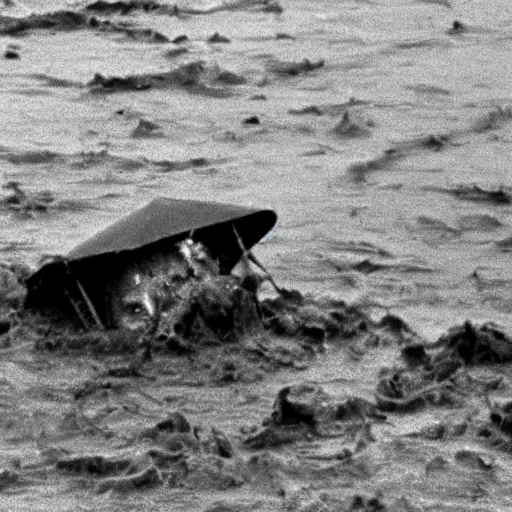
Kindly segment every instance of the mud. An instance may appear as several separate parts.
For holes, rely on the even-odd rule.
[[[86,29],[109,33],[121,33],[130,38],[142,41],[158,43],[165,43],[170,40],[164,35],[154,30],[130,26],[129,24],[123,23],[116,23],[109,20],[101,20],[93,16],[88,16],[80,12],[64,10],[49,13],[37,14],[31,14],[24,18],[5,18],[0,21],[0,34],[13,36],[26,34],[27,32],[36,30],[67,31]]]
[[[156,88],[184,88],[193,93],[217,97],[229,97],[236,93],[221,85],[236,85],[245,83],[245,79],[234,74],[216,67],[208,68],[202,61],[195,61],[178,67],[174,70],[162,73],[139,75],[131,75],[124,77],[106,77],[97,73],[92,80],[87,84],[90,91],[94,93],[109,93],[127,91],[143,91]]]
[[[15,290],[1,298],[5,311],[16,312],[16,322],[2,333],[3,368],[18,367],[29,380],[44,368],[52,373],[43,378],[45,402],[58,412],[54,420],[46,416],[36,437],[40,453],[1,471],[1,491],[23,490],[41,470],[55,483],[62,481],[77,495],[131,495],[143,492],[229,492],[241,497],[265,484],[265,498],[254,507],[272,507],[278,504],[288,510],[411,510],[406,496],[390,501],[381,490],[374,497],[351,491],[379,474],[379,453],[375,446],[387,446],[382,428],[427,409],[459,410],[467,416],[432,424],[401,434],[407,439],[441,443],[462,439],[483,450],[490,446],[503,452],[510,450],[512,426],[509,401],[488,402],[487,395],[509,389],[505,378],[480,375],[473,370],[484,364],[499,364],[512,358],[512,341],[496,325],[467,323],[451,329],[429,345],[398,316],[386,315],[376,321],[357,306],[284,289],[274,298],[256,299],[255,286],[231,276],[193,283],[174,315],[160,318],[157,327],[128,341],[128,332],[77,333],[54,318],[48,324],[42,317],[23,311],[23,284],[27,274],[23,266],[6,268],[3,288]],[[246,393],[241,386],[256,385],[262,391],[285,368],[297,383],[281,387],[266,412],[251,414],[252,424],[238,423],[238,433],[219,418],[203,426],[195,423],[201,402],[208,408],[211,393]],[[354,368],[365,365],[373,350],[394,354],[394,367],[381,367],[377,357],[371,366],[376,387],[373,398],[364,389],[340,395],[345,379],[336,370],[333,379],[319,382],[302,377],[301,373],[324,362],[328,353],[344,353]],[[430,479],[449,471],[494,472],[494,462],[480,450],[467,448],[456,451],[452,462],[440,457],[429,460],[425,470]],[[56,373],[63,363],[74,368],[85,355],[89,362],[70,382]],[[213,510],[246,509],[252,503],[217,501],[208,506]],[[233,411],[259,401],[258,394],[233,403]],[[302,482],[322,482],[323,491],[304,488]],[[25,405],[37,409],[40,398],[26,396]],[[467,413],[480,400],[483,405],[482,416]],[[15,389],[24,396],[31,388],[28,381]],[[332,485],[343,480],[346,490],[340,494]],[[12,428],[3,422],[8,441]],[[14,374],[5,381],[15,385]],[[186,396],[172,395],[177,388]]]
[[[123,15],[131,14],[135,11],[149,12],[153,13],[173,16],[202,15],[223,11],[242,10],[251,10],[280,13],[283,9],[277,2],[269,0],[260,0],[221,2],[213,3],[209,6],[200,7],[200,6],[195,7],[191,5],[171,5],[150,0],[117,1],[111,2],[100,0],[85,5],[87,10],[107,14],[117,13]]]
[[[274,60],[268,62],[266,68],[268,71],[278,75],[287,75],[294,76],[314,71],[325,66],[325,60],[312,61],[306,57],[303,60],[297,62],[293,61],[282,61]]]
[[[48,487],[64,483],[73,496],[132,496],[131,503],[143,491],[145,500],[171,495],[229,493],[229,501],[216,499],[202,507],[208,510],[284,509],[289,510],[412,510],[414,499],[389,495],[382,489],[372,496],[362,492],[369,479],[379,479],[382,454],[375,447],[387,450],[383,429],[426,407],[467,410],[464,405],[504,387],[504,382],[471,375],[471,367],[499,358],[480,358],[482,345],[489,349],[507,336],[492,326],[462,326],[451,330],[434,344],[424,344],[399,317],[387,316],[376,322],[355,308],[289,292],[286,298],[265,299],[260,305],[264,322],[251,312],[250,328],[236,330],[231,323],[223,333],[239,332],[236,338],[212,343],[212,312],[202,317],[201,326],[181,333],[184,352],[155,350],[163,341],[156,333],[152,358],[137,359],[137,350],[115,357],[110,364],[87,350],[89,362],[71,381],[57,373],[64,363],[74,368],[85,345],[77,346],[72,359],[62,350],[28,352],[20,359],[21,351],[3,352],[3,367],[8,363],[23,370],[26,379],[45,368],[47,374],[37,386],[46,386],[45,402],[59,413],[52,418],[44,416],[36,438],[38,453],[22,455],[14,468],[4,467],[1,474],[1,492],[22,492],[44,471]],[[356,338],[360,347],[390,351],[405,367],[395,370],[392,377],[374,365],[374,379],[379,378],[375,400],[360,394],[340,396],[343,378],[321,383],[306,380],[296,368],[289,376],[299,383],[279,388],[273,401],[259,414],[250,414],[254,423],[247,425],[243,414],[237,422],[238,432],[207,407],[214,393],[241,395],[231,406],[233,415],[239,407],[246,409],[259,400],[273,374],[280,374],[279,366],[268,365],[268,355],[253,352],[254,338],[271,337],[270,350],[277,351],[284,340],[310,352],[309,364],[313,367],[327,358],[317,343],[329,341],[331,351],[341,351],[352,357]],[[448,470],[461,479],[463,472],[490,474],[498,470],[485,449],[509,450],[509,404],[492,404],[486,415],[442,422],[406,433],[398,452],[408,449],[405,439],[428,441],[432,446],[461,439],[475,448],[456,450],[452,460],[431,457],[425,470],[430,479],[441,478]],[[208,370],[214,361],[231,362],[236,352],[241,373],[253,364],[261,371],[255,396],[243,398],[248,381],[236,377],[217,381]],[[265,324],[267,319],[289,314],[299,327],[277,334],[275,324]],[[210,296],[208,303],[218,316],[226,317],[223,302]],[[37,411],[40,398],[27,396],[24,403]],[[2,423],[7,443],[13,432],[6,422]],[[18,333],[13,349],[30,335]],[[365,353],[361,351],[354,365],[365,365]],[[262,485],[266,493],[247,501]],[[211,416],[207,424],[196,424],[198,417]],[[288,352],[288,358],[301,361],[297,352]],[[15,392],[32,389],[27,382]],[[43,336],[50,341],[56,335],[47,331]],[[311,336],[312,321],[318,330]],[[506,356],[500,347],[499,360]],[[343,481],[342,492],[335,489]]]
[[[511,317],[511,182],[509,170],[511,131],[509,55],[511,8],[506,0],[303,1],[231,0],[162,2],[151,0],[56,2],[3,0],[0,5],[2,135],[0,209],[0,508],[14,512],[44,510],[241,512],[458,511],[509,510],[512,497]],[[58,258],[100,229],[159,196],[268,207],[279,214],[279,223],[254,250],[269,272],[245,279],[233,276],[184,284],[173,307],[136,332],[113,328],[85,331],[77,319],[25,309],[27,279],[42,259]]]
[[[0,199],[0,209],[12,212],[22,218],[35,218],[39,215],[45,215],[53,212],[62,211],[79,211],[93,207],[86,202],[74,200],[57,200],[52,192],[47,190],[32,193],[27,191],[22,188],[20,183],[16,181],[9,181],[2,186],[3,190],[11,191],[6,196]]]

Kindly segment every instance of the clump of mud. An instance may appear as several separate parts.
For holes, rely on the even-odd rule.
[[[11,311],[21,311],[26,295],[25,281],[31,273],[29,267],[24,265],[11,263],[0,263],[0,312],[5,314]],[[2,329],[0,326],[0,334]]]
[[[508,106],[498,106],[490,111],[475,122],[473,129],[476,133],[481,133],[498,129],[509,123],[512,119],[512,107]]]
[[[57,200],[54,194],[48,190],[34,192],[30,192],[23,188],[20,182],[14,181],[8,181],[1,187],[9,192],[6,196],[0,199],[0,209],[13,212],[24,218],[33,218],[40,214],[47,214],[53,211],[61,210],[72,211],[85,209],[91,207],[86,202],[74,200]]]
[[[2,203],[3,207],[16,211],[23,215],[29,216],[33,216],[35,212],[47,212],[50,206],[55,200],[54,196],[49,191],[45,191],[34,194],[30,194],[21,188],[21,184],[16,181],[10,181],[5,183],[2,188],[11,192],[7,197],[3,198]]]
[[[47,452],[48,462],[53,463],[55,470],[70,479],[80,481],[81,485],[100,493],[111,491],[122,493],[165,485],[169,487],[206,488],[221,490],[242,485],[245,477],[239,472],[243,464],[236,454],[228,437],[221,431],[215,428],[199,433],[198,427],[192,427],[184,415],[176,411],[152,425],[141,429],[127,440],[124,455],[108,456],[93,453]]]
[[[304,296],[298,291],[286,291],[276,299],[266,299],[261,302],[261,306],[265,327],[275,334],[296,337],[316,343],[320,350],[325,342],[339,343],[356,352],[363,353],[371,347],[408,343],[419,338],[400,318],[390,314],[377,321],[373,320],[358,306],[348,304],[343,301],[326,298],[320,299],[309,296]]]
[[[337,136],[350,138],[365,137],[371,135],[371,127],[373,127],[373,122],[369,120],[360,119],[347,109],[342,118],[331,131]]]
[[[512,197],[511,192],[503,187],[501,187],[494,189],[486,189],[476,185],[464,185],[456,188],[450,191],[457,198],[463,200],[486,202],[497,204],[510,204],[512,201]]]
[[[23,18],[3,18],[0,24],[0,33],[4,35],[15,35],[26,32],[30,30],[47,29],[71,30],[83,27],[87,24],[88,17],[82,13],[68,10],[60,10],[49,13],[31,14]]]
[[[163,4],[150,0],[137,1],[133,0],[125,1],[121,0],[113,2],[102,0],[97,0],[86,5],[86,10],[106,14],[118,13],[123,15],[132,13],[133,11],[138,10],[145,12],[162,11],[164,12],[170,10]]]
[[[267,448],[302,440],[311,440],[318,437],[336,437],[343,438],[348,443],[355,443],[351,450],[346,446],[343,450],[343,457],[350,458],[352,451],[360,450],[361,436],[362,431],[371,437],[369,430],[370,420],[385,420],[386,416],[378,411],[373,403],[357,397],[348,397],[341,401],[336,400],[324,391],[322,387],[315,383],[303,383],[298,385],[288,386],[279,391],[270,417],[263,421],[263,428],[249,435],[243,443],[252,448]]]
[[[109,15],[114,14],[126,15],[131,14],[135,11],[140,11],[155,14],[162,14],[170,16],[191,15],[203,15],[225,10],[256,10],[267,12],[281,13],[283,9],[276,0],[257,0],[253,1],[237,0],[230,2],[213,2],[203,7],[198,5],[180,5],[163,3],[152,0],[118,0],[113,2],[101,0],[97,0],[86,5],[86,10]]]
[[[136,91],[141,91],[153,88],[180,87],[209,95],[220,96],[228,96],[233,94],[231,91],[218,85],[235,85],[244,83],[245,79],[228,71],[216,67],[208,68],[203,61],[195,61],[180,66],[174,70],[162,73],[138,75],[129,75],[125,77],[105,77],[99,73],[87,84],[91,92],[114,92],[131,90]]]
[[[490,392],[507,390],[504,379],[471,373],[476,367],[512,359],[510,338],[495,325],[465,323],[448,331],[433,344],[428,344],[399,317],[389,314],[374,320],[361,308],[336,299],[315,297],[274,285],[275,296],[261,298],[263,282],[272,278],[253,273],[244,276],[200,274],[181,276],[164,298],[159,314],[141,331],[120,329],[86,332],[61,319],[22,309],[25,272],[21,267],[4,267],[15,294],[1,298],[16,312],[15,322],[9,326],[11,348],[2,348],[4,356],[27,339],[35,349],[23,364],[7,362],[5,368],[11,394],[24,399],[28,412],[11,413],[0,425],[15,443],[25,414],[39,414],[41,418],[29,439],[39,450],[30,462],[0,470],[0,488],[11,490],[29,484],[31,475],[40,472],[80,492],[138,495],[141,491],[203,493],[226,491],[247,496],[264,488],[268,499],[279,503],[283,510],[317,511],[413,510],[408,497],[382,494],[388,466],[394,472],[414,441],[428,478],[449,470],[463,478],[494,474],[494,460],[468,448],[458,449],[450,460],[430,455],[432,449],[421,444],[469,439],[503,451],[512,452],[512,407],[508,398],[494,403],[486,398]],[[375,371],[376,389],[346,392],[332,381],[317,382],[308,377],[274,390],[274,403],[265,401],[269,386],[259,382],[267,373],[287,367],[288,375],[300,376],[300,371],[320,361],[326,349],[343,351],[352,364]],[[415,424],[413,432],[402,427],[391,443],[383,439],[409,414],[420,413],[428,406],[451,412],[435,424]],[[208,510],[257,510],[259,503],[217,500]],[[395,366],[379,369],[381,359],[372,357],[371,351],[400,355]],[[483,403],[485,418],[468,406]],[[29,379],[37,371],[37,387]],[[49,409],[48,418],[38,408]]]
[[[290,61],[272,60],[267,63],[267,70],[278,75],[286,75],[295,76],[313,71],[323,67],[325,65],[325,61],[321,59],[317,61],[312,61],[306,58],[301,61]]]
[[[107,20],[100,20],[94,16],[90,16],[83,12],[68,10],[59,10],[51,12],[33,14],[20,18],[13,18],[5,17],[0,20],[0,34],[13,36],[24,34],[30,31],[37,30],[52,30],[69,31],[86,29],[109,33],[123,33],[133,39],[150,42],[160,43],[164,43],[168,42],[168,38],[164,35],[151,29],[134,27],[127,23],[118,23]]]
[[[377,404],[384,411],[408,411],[431,405],[440,405],[457,406],[464,402],[469,396],[477,394],[482,395],[500,385],[502,379],[475,379],[467,371],[468,365],[477,365],[485,363],[498,363],[512,360],[512,340],[497,326],[491,323],[476,326],[467,320],[463,325],[454,327],[440,337],[434,345],[412,344],[402,349],[402,357],[407,367],[391,368],[383,368],[376,387],[375,395]]]
[[[21,324],[37,350],[74,354],[127,354],[141,364],[157,356],[170,355],[189,358],[205,371],[202,378],[219,383],[253,380],[261,377],[261,372],[285,366],[298,369],[305,368],[330,345],[347,350],[356,360],[375,347],[399,346],[419,342],[420,338],[398,317],[387,315],[379,320],[374,320],[360,308],[338,300],[303,295],[300,291],[280,288],[274,283],[275,291],[274,297],[260,298],[262,284],[271,277],[251,273],[242,277],[192,272],[161,281],[155,280],[153,293],[157,306],[157,314],[147,319],[135,329],[119,328],[85,330],[74,317],[71,309],[40,311],[34,308],[20,312]]]

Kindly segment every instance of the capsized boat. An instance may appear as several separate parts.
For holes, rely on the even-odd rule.
[[[41,266],[27,281],[28,291],[25,308],[44,311],[57,311],[79,318],[84,327],[88,329],[111,327],[113,323],[111,316],[111,283],[120,270],[141,262],[155,260],[154,254],[159,254],[158,260],[176,255],[178,245],[185,240],[190,240],[205,247],[218,265],[219,273],[228,275],[242,256],[245,250],[249,250],[265,236],[275,225],[278,216],[273,210],[252,208],[227,204],[160,197],[107,227],[73,249],[65,256],[52,259]]]

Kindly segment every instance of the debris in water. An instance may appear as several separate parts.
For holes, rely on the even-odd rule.
[[[322,67],[325,65],[325,60],[321,59],[315,62],[306,58],[298,62],[274,60],[269,61],[267,65],[267,70],[276,74],[287,75],[297,75],[313,71]]]
[[[364,122],[353,118],[353,114],[348,110],[346,110],[342,118],[335,126],[332,131],[337,135],[344,137],[363,137],[371,135],[371,131],[369,128],[374,124],[370,121],[366,121]]]
[[[297,38],[287,33],[279,32],[277,33],[276,34],[276,39],[283,39],[294,40]]]
[[[352,164],[348,167],[347,172],[352,177],[354,181],[361,182],[365,181],[368,174],[372,172],[382,170],[387,168],[405,156],[404,152],[396,148],[392,148],[385,151],[381,156],[365,161]]]
[[[164,55],[168,58],[172,59],[177,57],[181,55],[189,53],[188,49],[184,47],[178,47],[176,48],[172,48],[166,51]]]
[[[442,348],[441,354],[438,359],[460,358],[465,364],[478,364],[488,362],[494,363],[512,361],[512,340],[496,325],[491,322],[488,322],[478,326],[473,325],[470,321],[466,321],[463,325],[453,327],[445,334],[439,338],[435,344],[438,347]]]
[[[0,34],[5,35],[19,35],[31,30],[53,30],[70,31],[84,29],[94,29],[101,32],[112,33],[123,33],[131,38],[159,43],[163,43],[168,42],[168,38],[164,35],[151,29],[133,27],[126,23],[115,23],[108,20],[100,20],[93,16],[90,17],[84,13],[68,10],[59,10],[51,12],[32,14],[26,16],[22,18],[7,18],[0,19]]]
[[[229,287],[216,290],[212,280],[221,274],[228,274],[242,256],[272,228],[276,220],[275,212],[223,204],[159,198],[117,222],[74,249],[65,257],[55,259],[46,264],[28,280],[27,308],[62,311],[69,316],[75,314],[86,328],[109,326],[123,326],[130,329],[140,329],[153,321],[171,325],[180,323],[182,333],[189,335],[194,331],[196,322],[205,323],[209,330],[225,337],[233,326],[233,309],[237,303],[243,308],[246,293],[232,282]],[[176,314],[168,318],[169,308]]]
[[[276,14],[280,14],[284,11],[283,7],[279,4],[278,0],[264,0],[262,10],[265,12],[271,12]]]
[[[26,288],[24,285],[24,276],[20,274],[14,266],[6,263],[0,263],[0,315],[5,314],[12,310],[19,310],[21,309],[26,297]],[[11,324],[10,320],[1,328],[9,331]],[[4,322],[5,318],[1,321]]]
[[[244,119],[243,123],[245,124],[254,125],[258,125],[260,124],[260,120],[258,116],[251,116],[249,117]]]
[[[258,10],[266,12],[282,12],[282,7],[278,4],[276,0],[257,0],[248,2],[245,0],[236,0],[228,2],[220,0],[212,2],[208,5],[203,6],[197,5],[181,5],[161,3],[154,0],[117,0],[112,2],[104,0],[97,0],[85,6],[87,10],[109,14],[114,14],[118,13],[122,15],[129,14],[136,10],[171,16],[190,15],[204,15],[226,10]]]
[[[164,480],[159,469],[156,466],[152,465],[147,468],[137,473],[131,474],[130,475],[107,478],[102,480],[97,484],[96,491],[99,493],[110,491],[125,492],[143,488],[147,488],[162,484]]]
[[[219,97],[224,97],[232,95],[231,91],[224,88],[215,87],[217,81],[236,85],[244,82],[239,80],[235,81],[226,79],[225,71],[215,66],[208,69],[203,61],[193,61],[185,64],[171,71],[151,74],[131,75],[124,77],[113,76],[107,77],[97,73],[91,81],[87,84],[91,92],[97,92],[108,93],[131,90],[142,91],[154,88],[177,87],[183,87],[196,92]]]
[[[0,20],[0,34],[7,35],[15,35],[29,30],[42,29],[52,29],[71,30],[84,27],[87,23],[88,17],[84,14],[78,12],[66,10],[57,11],[46,13],[31,14],[22,18],[5,18]]]
[[[20,183],[16,181],[9,181],[3,185],[3,189],[13,192],[1,201],[1,206],[19,213],[26,216],[33,217],[35,212],[47,212],[50,207],[55,201],[55,199],[51,192],[47,191],[40,192],[35,194],[31,194],[22,189]]]
[[[512,107],[508,106],[498,106],[490,111],[474,123],[473,131],[480,133],[498,129],[502,127],[506,124],[512,121]]]
[[[263,94],[254,94],[256,95],[252,95],[249,99],[253,101],[265,101],[267,100],[267,96]]]
[[[172,43],[176,44],[180,44],[188,41],[189,39],[187,35],[180,35],[171,40]]]
[[[88,473],[98,475],[107,475],[120,472],[126,470],[131,465],[131,461],[128,459],[110,459],[100,455],[82,455],[78,456],[67,457],[57,460],[56,464],[56,468],[60,470],[76,473]]]
[[[134,10],[141,10],[145,12],[160,11],[169,11],[169,7],[153,0],[123,0],[113,1],[97,0],[85,6],[85,10],[110,14],[118,12],[123,15],[129,14]]]
[[[297,115],[314,114],[313,115],[319,116],[323,115],[323,112],[318,106],[314,105],[310,105],[299,109],[291,109],[288,111],[290,114]]]
[[[453,35],[459,34],[464,32],[466,31],[466,27],[461,21],[457,20],[455,20],[452,25],[452,27],[448,30],[448,34]]]
[[[19,51],[16,50],[12,48],[7,48],[5,52],[4,53],[4,58],[8,59],[9,60],[15,60],[20,59],[20,56]]]
[[[280,390],[275,401],[271,416],[263,422],[263,429],[251,435],[245,440],[245,444],[253,448],[261,448],[274,446],[299,440],[305,440],[320,436],[350,436],[352,441],[358,440],[351,434],[358,433],[368,420],[372,418],[381,421],[386,419],[385,415],[379,412],[375,405],[363,399],[355,397],[349,397],[342,401],[336,401],[316,383],[304,383],[285,387]]]
[[[476,184],[468,185],[462,184],[452,188],[432,187],[425,187],[424,190],[447,193],[452,195],[458,199],[463,200],[481,202],[487,202],[498,205],[505,204],[510,204],[512,201],[512,195],[511,190],[507,187],[502,186],[494,188],[485,188]]]
[[[140,119],[138,124],[136,128],[132,131],[131,136],[136,138],[145,137],[150,137],[161,136],[163,135],[160,129],[162,127],[154,122],[148,119]]]
[[[208,42],[211,43],[230,43],[231,41],[228,37],[224,36],[217,32],[216,31],[213,35],[208,38]]]

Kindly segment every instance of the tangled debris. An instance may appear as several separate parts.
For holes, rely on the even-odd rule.
[[[451,191],[456,198],[464,200],[488,202],[498,204],[510,204],[512,201],[512,196],[509,190],[506,190],[503,186],[496,189],[485,189],[475,184],[470,186],[464,185],[456,188]]]
[[[157,137],[162,136],[161,126],[157,123],[149,119],[142,118],[132,132],[130,136],[136,138]]]
[[[75,211],[92,207],[84,201],[74,200],[57,200],[52,192],[47,190],[31,193],[22,188],[20,182],[14,181],[8,181],[1,187],[5,190],[10,191],[10,194],[0,200],[0,210],[12,211],[22,217],[29,218],[33,218],[40,214],[46,214],[52,211],[60,210]]]
[[[204,249],[187,243],[191,264],[199,265],[192,273],[177,280],[172,294],[164,289],[158,291],[172,308],[163,307],[145,333],[117,330],[83,333],[61,332],[60,346],[49,347],[56,338],[55,325],[38,326],[36,347],[81,351],[89,344],[93,351],[109,346],[112,352],[122,346],[131,355],[149,347],[153,359],[131,357],[130,363],[104,365],[72,388],[70,409],[64,420],[75,436],[98,437],[104,445],[115,442],[116,448],[108,451],[55,447],[41,441],[39,467],[49,474],[54,472],[74,486],[97,493],[132,493],[151,488],[217,491],[264,485],[283,501],[283,510],[413,510],[406,497],[394,498],[392,503],[378,492],[366,496],[352,487],[380,471],[374,457],[382,458],[381,428],[395,425],[394,412],[409,412],[429,404],[461,407],[477,396],[483,401],[488,393],[502,386],[501,380],[471,376],[468,365],[509,360],[509,338],[494,324],[474,325],[468,322],[447,332],[429,346],[398,317],[390,314],[374,321],[360,309],[332,299],[320,299],[275,286],[277,297],[261,299],[257,296],[264,276],[211,275],[204,267],[210,260],[197,259],[197,251]],[[205,395],[211,385],[245,381],[243,374],[251,363],[267,370],[320,352],[330,343],[362,357],[374,347],[394,347],[399,350],[405,367],[382,369],[373,400],[351,395],[334,396],[320,384],[308,380],[279,389],[269,416],[259,426],[241,427],[237,435],[216,424],[196,425],[178,409],[169,410],[167,405],[176,401],[194,410],[188,396],[181,397],[185,385],[199,386]],[[404,456],[407,442],[453,440],[470,437],[504,451],[512,451],[512,406],[508,400],[490,404],[487,421],[476,421],[467,410],[462,418],[443,420],[402,436],[391,448]],[[421,456],[428,477],[441,472],[493,475],[494,460],[471,449],[458,449],[449,460]],[[27,469],[20,467],[0,473],[0,488],[25,485]],[[341,480],[351,489],[342,497],[316,491]],[[161,387],[176,396],[153,396]],[[204,369],[218,370],[212,382]],[[302,478],[319,486],[302,487]],[[172,373],[173,362],[181,373]]]
[[[483,133],[501,128],[512,120],[512,107],[508,106],[498,106],[487,113],[474,123],[473,130],[478,133]]]
[[[44,191],[33,194],[31,194],[22,189],[20,183],[16,181],[9,181],[1,187],[5,190],[11,191],[11,194],[6,197],[1,201],[4,208],[10,209],[26,216],[33,217],[36,212],[47,212],[50,207],[55,201],[53,194],[49,191]]]
[[[315,62],[306,58],[301,61],[296,62],[292,61],[288,61],[272,60],[267,63],[267,70],[275,74],[282,75],[290,75],[294,76],[313,71],[317,69],[322,68],[325,64],[325,60],[321,59]]]
[[[57,471],[71,478],[85,479],[88,487],[92,487],[99,494],[107,491],[128,492],[138,489],[166,485],[170,487],[190,487],[201,486],[200,479],[213,489],[222,489],[241,485],[244,480],[235,474],[236,455],[227,436],[215,427],[199,436],[197,427],[192,428],[187,419],[180,412],[174,412],[152,426],[142,429],[128,444],[129,448],[123,456],[105,456],[100,454],[59,452],[46,449],[43,453],[48,462],[52,463]]]
[[[342,137],[363,137],[368,136],[372,133],[370,129],[373,125],[373,121],[366,121],[357,119],[349,110],[346,110],[343,115],[342,119],[336,124],[332,131],[335,134]]]
[[[209,44],[210,43],[230,43],[231,41],[228,37],[224,36],[218,32],[213,33],[208,39]]]
[[[362,182],[366,181],[367,175],[372,172],[385,169],[404,158],[405,154],[401,149],[391,148],[386,150],[378,157],[368,160],[352,164],[348,167],[347,171],[354,181],[358,182]]]
[[[504,362],[512,360],[512,340],[498,327],[490,322],[476,327],[468,320],[463,325],[454,327],[440,337],[434,345],[411,344],[401,351],[408,368],[384,368],[377,384],[375,394],[377,404],[382,410],[393,411],[404,411],[416,409],[428,404],[449,405],[458,405],[464,397],[471,393],[483,395],[501,384],[502,378],[486,380],[472,378],[465,369],[467,365]]]
[[[94,16],[90,16],[82,12],[67,10],[60,10],[51,12],[33,14],[20,18],[13,18],[5,17],[0,20],[0,34],[5,35],[19,35],[34,30],[54,30],[69,31],[83,29],[91,29],[103,32],[122,33],[131,38],[149,42],[162,43],[168,42],[168,38],[164,35],[151,29],[139,28],[127,23],[118,23],[107,20],[100,20]]]
[[[4,263],[0,263],[0,318],[0,322],[6,321],[7,316],[10,311],[21,311],[27,294],[25,283],[29,273],[28,267],[20,265]],[[6,329],[9,324],[1,324],[0,328],[0,334],[4,334],[1,331]]]
[[[473,364],[507,362],[512,360],[512,340],[496,325],[490,322],[485,323],[479,326],[473,325],[470,321],[466,321],[463,325],[453,327],[445,334],[440,337],[435,345],[442,348],[441,352],[437,357],[437,361],[460,358],[464,364]]]
[[[118,13],[123,15],[132,13],[135,10],[140,10],[146,12],[160,12],[170,14],[172,13],[171,6],[166,5],[152,0],[123,0],[113,1],[97,0],[86,5],[85,9],[88,11],[92,11],[105,14],[111,14]]]
[[[68,10],[53,11],[55,12],[36,14],[31,14],[22,18],[3,18],[0,22],[0,34],[5,35],[16,35],[30,30],[47,29],[71,30],[85,27],[88,21],[88,17],[82,13]]]
[[[118,14],[125,15],[130,14],[135,11],[149,12],[153,14],[161,14],[170,16],[191,15],[202,15],[227,10],[257,10],[267,12],[274,12],[278,13],[282,12],[282,8],[276,0],[236,0],[228,2],[221,1],[212,3],[203,7],[200,6],[168,4],[159,2],[152,0],[117,0],[112,2],[103,0],[96,0],[86,6],[86,10],[108,14]]]
[[[299,440],[305,440],[317,437],[344,437],[350,441],[354,441],[358,436],[359,432],[368,427],[368,420],[385,420],[386,416],[379,412],[375,405],[363,399],[355,397],[349,397],[342,401],[336,401],[324,391],[322,387],[315,383],[303,383],[298,385],[288,386],[280,390],[274,403],[273,411],[268,419],[264,420],[262,429],[250,435],[243,443],[252,448],[260,448],[271,447]]]
[[[234,94],[231,90],[218,86],[218,84],[231,85],[236,85],[246,82],[243,78],[228,71],[222,70],[216,66],[208,67],[201,61],[195,61],[183,65],[169,72],[135,75],[129,75],[125,77],[105,77],[100,74],[95,74],[94,78],[87,84],[91,92],[114,92],[131,90],[141,91],[153,88],[182,87],[192,91],[220,97],[225,97]]]

